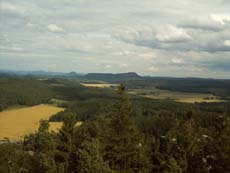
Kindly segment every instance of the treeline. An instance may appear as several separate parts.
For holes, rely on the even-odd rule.
[[[120,85],[118,97],[109,106],[108,114],[102,114],[92,119],[86,119],[80,127],[75,127],[75,123],[80,120],[77,116],[69,112],[63,118],[64,124],[58,134],[48,132],[49,121],[41,121],[38,132],[27,136],[21,142],[13,143],[2,143],[0,146],[0,172],[9,172],[80,173],[107,173],[111,172],[130,173],[134,173],[138,172],[143,173],[216,173],[228,173],[230,170],[230,125],[229,114],[225,109],[221,111],[212,111],[205,105],[207,110],[198,109],[201,105],[188,108],[186,105],[182,106],[183,111],[179,111],[179,105],[167,102],[165,105],[166,111],[159,108],[162,103],[154,104],[148,100],[144,102],[139,102],[139,105],[143,104],[141,110],[136,109],[137,100],[133,99],[131,101],[124,92],[125,88]],[[169,108],[170,104],[174,109]],[[93,114],[92,110],[89,114]],[[217,110],[222,108],[217,107]]]
[[[1,76],[3,77],[0,77],[0,111],[7,108],[8,107],[14,105],[23,105],[30,106],[48,102],[53,96],[54,98],[54,93],[51,89],[50,85],[49,85],[43,81],[41,81],[34,79],[30,78],[10,77],[6,76],[6,77]]]

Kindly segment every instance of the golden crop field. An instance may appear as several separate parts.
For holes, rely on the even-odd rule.
[[[2,139],[5,137],[9,138],[11,140],[16,140],[20,139],[25,135],[34,132],[38,129],[39,125],[39,121],[42,119],[47,119],[58,112],[62,111],[65,109],[47,105],[37,105],[37,106],[22,108],[4,111],[0,113],[0,139]],[[60,128],[62,124],[60,123],[50,123],[50,130],[55,131]]]
[[[197,103],[195,102],[199,103],[204,102],[208,103],[217,102],[224,102],[224,100],[216,99],[217,98],[211,99],[206,99],[197,97],[193,98],[192,97],[190,98],[185,98],[176,100],[176,101],[184,103]]]
[[[117,84],[103,83],[91,83],[93,84],[89,83],[81,83],[81,85],[88,87],[104,88],[106,88],[115,87],[119,85]]]

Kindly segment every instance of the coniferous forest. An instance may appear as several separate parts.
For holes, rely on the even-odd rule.
[[[0,97],[3,110],[7,106],[18,104],[29,106],[44,103],[48,104],[51,98],[69,100],[58,105],[58,106],[67,108],[64,111],[52,116],[49,120],[41,120],[39,128],[36,132],[25,136],[22,140],[18,141],[2,140],[0,146],[0,172],[5,173],[29,172],[34,173],[105,173],[107,172],[136,173],[230,173],[230,110],[229,102],[211,103],[202,103],[192,104],[180,103],[170,100],[156,100],[135,96],[128,94],[128,88],[121,84],[118,88],[113,89],[87,88],[80,85],[77,81],[55,78],[44,80],[38,80],[34,78],[22,77],[1,77],[1,93]],[[49,122],[58,121],[64,122],[62,127],[57,134],[49,131]],[[28,87],[28,90],[18,90],[15,85],[20,86]],[[81,126],[74,126],[79,121],[83,122]]]

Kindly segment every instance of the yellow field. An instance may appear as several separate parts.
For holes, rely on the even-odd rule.
[[[37,130],[39,126],[39,121],[42,119],[47,119],[58,112],[62,111],[65,109],[47,105],[38,105],[36,106],[16,109],[0,112],[0,139],[2,139],[6,137],[12,140],[16,140],[20,139],[25,135],[33,132]],[[61,123],[50,123],[50,130],[55,131],[61,127]]]
[[[155,88],[152,88],[148,89],[135,89],[127,91],[131,94],[134,94],[145,97],[153,99],[171,99],[180,102],[188,103],[203,102],[221,102],[224,100],[220,100],[213,95],[211,94],[193,93],[183,92],[179,92],[166,90],[162,90]]]
[[[179,99],[175,101],[186,103],[197,103],[195,102],[199,103],[204,102],[208,103],[217,102],[224,102],[224,100],[216,99],[211,99],[197,98],[182,98],[184,99]]]
[[[81,83],[81,85],[88,87],[104,88],[107,88],[114,87],[118,86],[118,84],[114,84],[104,83],[97,84],[91,83],[93,84],[87,83]]]
[[[61,122],[50,122],[49,125],[50,125],[49,130],[51,132],[58,132],[60,128],[61,128],[63,123]]]
[[[58,132],[59,128],[60,130],[63,124],[63,122],[50,122],[49,125],[50,123],[49,131],[52,132]],[[81,126],[82,122],[81,123],[80,121],[76,123],[75,126],[76,127],[77,127]]]

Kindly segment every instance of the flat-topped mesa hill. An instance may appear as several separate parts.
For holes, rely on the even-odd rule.
[[[142,77],[137,74],[138,73],[132,72],[129,72],[125,73],[115,73],[117,74],[111,73],[89,73],[84,76],[84,79],[93,80],[111,81],[122,80],[127,80],[138,79]]]

